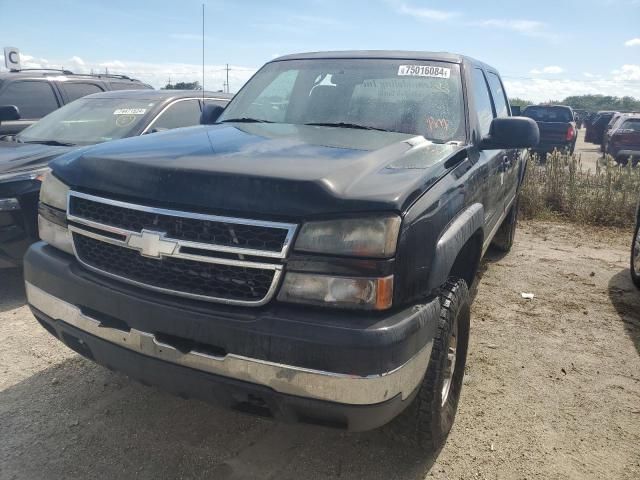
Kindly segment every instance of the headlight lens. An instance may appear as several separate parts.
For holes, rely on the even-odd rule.
[[[378,278],[352,278],[300,273],[288,272],[279,293],[278,299],[282,301],[332,307],[349,308],[357,308],[367,310],[383,310],[388,308],[392,305],[393,289],[393,276]]]
[[[40,201],[50,206],[66,211],[67,207],[67,202],[69,187],[56,178],[53,174],[50,173],[45,176],[40,193]]]
[[[41,180],[43,176],[47,174],[51,170],[47,167],[45,167],[32,170],[22,171],[0,174],[0,183],[27,180],[32,180],[34,179]]]
[[[303,224],[294,248],[299,251],[330,254],[382,258],[392,257],[395,253],[401,219],[396,215],[378,217],[316,221]]]
[[[38,217],[38,227],[40,239],[53,246],[61,250],[73,255],[74,251],[73,250],[71,234],[67,228],[51,221],[40,214]]]

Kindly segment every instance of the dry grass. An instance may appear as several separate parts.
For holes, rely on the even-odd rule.
[[[555,152],[548,155],[546,161],[541,163],[536,157],[530,159],[523,186],[520,204],[520,211],[523,218],[547,218],[557,217],[574,222],[599,226],[628,227],[634,224],[636,204],[640,193],[640,168],[633,168],[630,161],[627,166],[619,166],[609,156],[604,166],[598,165],[595,172],[584,171],[581,165],[580,156]]]

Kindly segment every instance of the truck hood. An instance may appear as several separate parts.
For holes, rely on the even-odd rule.
[[[26,171],[46,166],[51,159],[68,151],[75,147],[53,146],[38,144],[29,144],[14,142],[0,141],[0,174],[6,174],[15,172]]]
[[[445,161],[463,149],[460,145],[432,143],[421,136],[365,130],[283,124],[226,124],[214,126],[199,126],[110,142],[65,155],[52,163],[53,172],[71,187],[88,192],[152,205],[250,217],[296,218],[337,213],[372,211],[402,211],[446,172]]]

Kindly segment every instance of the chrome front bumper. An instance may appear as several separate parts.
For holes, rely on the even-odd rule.
[[[341,374],[274,363],[262,360],[231,354],[215,356],[194,350],[184,353],[171,346],[161,342],[152,334],[134,329],[127,331],[104,326],[97,320],[81,312],[80,308],[50,294],[30,283],[25,282],[28,303],[34,308],[56,321],[61,321],[98,338],[149,357],[205,372],[268,387],[279,393],[314,399],[353,405],[370,405],[380,403],[400,395],[403,400],[410,396],[421,383],[427,368],[433,344],[429,342],[408,361],[394,370],[374,375],[364,376]]]

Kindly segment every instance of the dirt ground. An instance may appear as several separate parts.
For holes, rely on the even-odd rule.
[[[424,479],[640,479],[640,294],[630,282],[627,267],[630,232],[596,231],[550,223],[521,224],[513,251],[502,258],[492,257],[485,260],[473,308],[471,345],[466,376],[457,419],[445,447],[435,457],[392,444],[383,433],[349,434],[317,427],[291,426],[221,410],[197,401],[183,400],[136,383],[79,357],[41,329],[26,308],[20,273],[3,271],[0,276],[0,479],[100,479],[123,478],[158,479]],[[521,292],[534,293],[534,300],[523,300]]]
[[[603,156],[599,145],[584,142],[586,130],[587,129],[583,128],[578,131],[578,136],[575,148],[575,152],[580,155],[582,166],[585,171],[588,170],[595,172],[596,166],[599,162],[602,166],[603,160]]]

